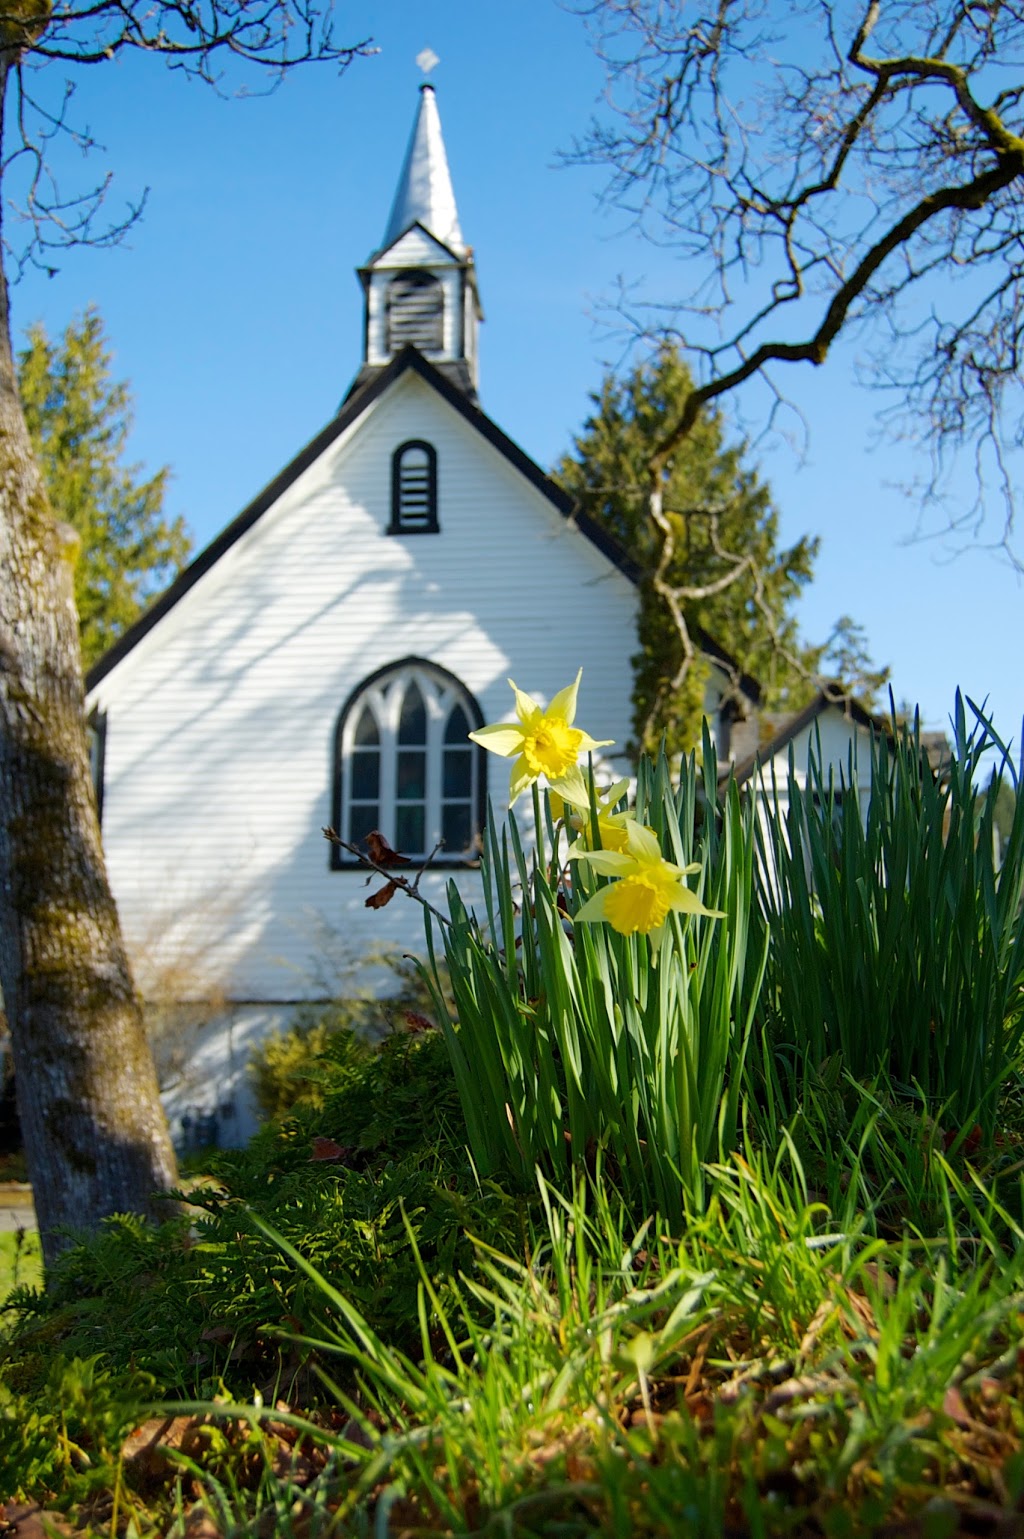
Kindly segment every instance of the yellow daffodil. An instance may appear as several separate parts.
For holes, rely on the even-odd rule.
[[[725,917],[723,912],[708,909],[686,885],[685,878],[700,870],[699,864],[681,868],[664,859],[656,835],[633,819],[622,824],[625,835],[625,848],[586,850],[578,844],[569,852],[570,857],[585,862],[595,870],[616,879],[591,897],[575,915],[575,922],[607,922],[621,934],[645,933],[649,935],[655,948],[660,943],[662,927],[671,911],[717,918]]]
[[[632,814],[613,810],[629,789],[630,781],[623,778],[595,797],[594,809],[596,813],[601,847],[608,850],[624,850],[627,845],[627,825],[636,821]],[[578,787],[569,779],[563,783],[561,793],[553,792],[550,798],[552,814],[555,819],[562,818],[580,839],[583,850],[592,847],[592,817],[589,794],[581,774]]]
[[[582,776],[573,776],[580,754],[612,744],[610,740],[597,741],[573,725],[582,668],[574,682],[556,694],[546,709],[508,680],[514,694],[518,723],[502,723],[483,727],[469,734],[470,738],[485,748],[506,757],[515,757],[510,780],[510,805],[529,786],[543,776],[554,786],[565,786],[574,795],[580,794],[576,779],[582,786]]]

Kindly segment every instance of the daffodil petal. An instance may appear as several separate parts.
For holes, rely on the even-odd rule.
[[[568,725],[572,724],[575,716],[577,701],[577,693],[582,674],[582,666],[578,671],[575,681],[570,685],[557,692],[551,701],[547,709],[549,715],[562,718]]]
[[[638,863],[630,856],[622,852],[609,850],[590,850],[583,847],[582,842],[577,842],[568,852],[568,858],[585,861],[601,874],[620,876],[636,873]]]
[[[605,919],[605,904],[611,888],[606,886],[589,898],[573,917],[574,922],[590,922],[601,921]]]
[[[645,863],[661,863],[662,859],[660,846],[657,837],[651,829],[644,826],[633,819],[628,827],[627,847],[630,855],[638,861]]]
[[[665,894],[672,909],[694,915],[699,915],[711,918],[718,919],[727,917],[724,911],[718,911],[707,908],[691,890],[679,884]]]
[[[510,807],[518,798],[537,778],[530,769],[525,756],[521,756],[513,764],[510,777]]]
[[[589,752],[607,746],[614,746],[615,740],[594,740],[586,733],[581,731],[581,740],[579,746],[579,752]]]
[[[520,721],[525,725],[542,714],[541,707],[532,697],[520,690],[513,680],[509,678],[508,682],[513,691],[515,698],[515,709]]]
[[[598,832],[601,847],[607,850],[627,853],[629,825],[636,820],[627,813],[607,814],[601,813],[598,818]],[[592,839],[592,831],[588,826],[585,831],[588,837]]]
[[[576,767],[568,770],[565,774],[550,782],[551,789],[557,792],[562,800],[589,813],[590,805],[589,791],[580,768]]]
[[[503,756],[510,756],[521,752],[523,739],[522,727],[509,723],[501,723],[482,727],[468,734],[469,738],[484,748]]]

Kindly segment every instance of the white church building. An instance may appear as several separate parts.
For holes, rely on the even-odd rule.
[[[230,1143],[250,1131],[243,1084],[249,1048],[264,1032],[287,1023],[298,1002],[353,991],[359,973],[380,950],[423,951],[423,912],[400,895],[383,910],[368,910],[366,870],[322,835],[326,825],[357,846],[375,828],[417,865],[443,840],[421,888],[437,904],[453,872],[472,900],[474,844],[488,801],[507,802],[509,766],[468,741],[471,728],[512,715],[508,678],[543,699],[569,682],[584,662],[577,721],[596,737],[616,740],[606,759],[610,776],[625,773],[640,574],[478,405],[478,332],[482,317],[473,252],[462,236],[433,88],[423,85],[412,136],[381,245],[360,270],[365,318],[363,360],[341,408],[92,669],[86,685],[95,733],[102,830],[111,881],[143,994],[175,1001],[179,1049],[166,1094],[176,1136],[185,1116]],[[725,753],[738,690],[730,660],[704,638],[712,668],[705,707]],[[757,706],[757,685],[740,679],[741,714]]]

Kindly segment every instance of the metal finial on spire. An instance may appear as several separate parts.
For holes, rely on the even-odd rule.
[[[415,62],[424,75],[429,75],[441,61],[433,50],[428,46],[421,51],[416,57]]]

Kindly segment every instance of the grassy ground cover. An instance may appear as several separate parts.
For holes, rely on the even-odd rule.
[[[34,1232],[14,1230],[0,1233],[0,1305],[14,1287],[23,1286],[34,1287],[40,1285],[42,1278],[41,1256],[38,1237]]]
[[[673,778],[665,764],[642,766],[633,803],[563,777],[560,803],[534,790],[539,849],[528,853],[515,825],[488,830],[480,917],[451,900],[451,921],[433,930],[432,1030],[420,1010],[373,1051],[344,1030],[303,1032],[268,1053],[260,1082],[277,1115],[245,1151],[209,1157],[187,1213],[156,1229],[122,1218],[60,1260],[44,1292],[21,1286],[8,1299],[0,1348],[0,1495],[17,1526],[26,1504],[48,1509],[57,1527],[136,1536],[501,1535],[1009,1535],[1024,1533],[1024,940],[1024,798],[998,871],[977,788],[989,734],[959,717],[955,772],[940,787],[928,780],[913,736],[879,749],[878,798],[863,830],[831,787],[812,783],[775,822],[775,877],[758,877],[754,808],[731,789],[720,799],[712,749]],[[524,709],[514,736],[543,728]]]

